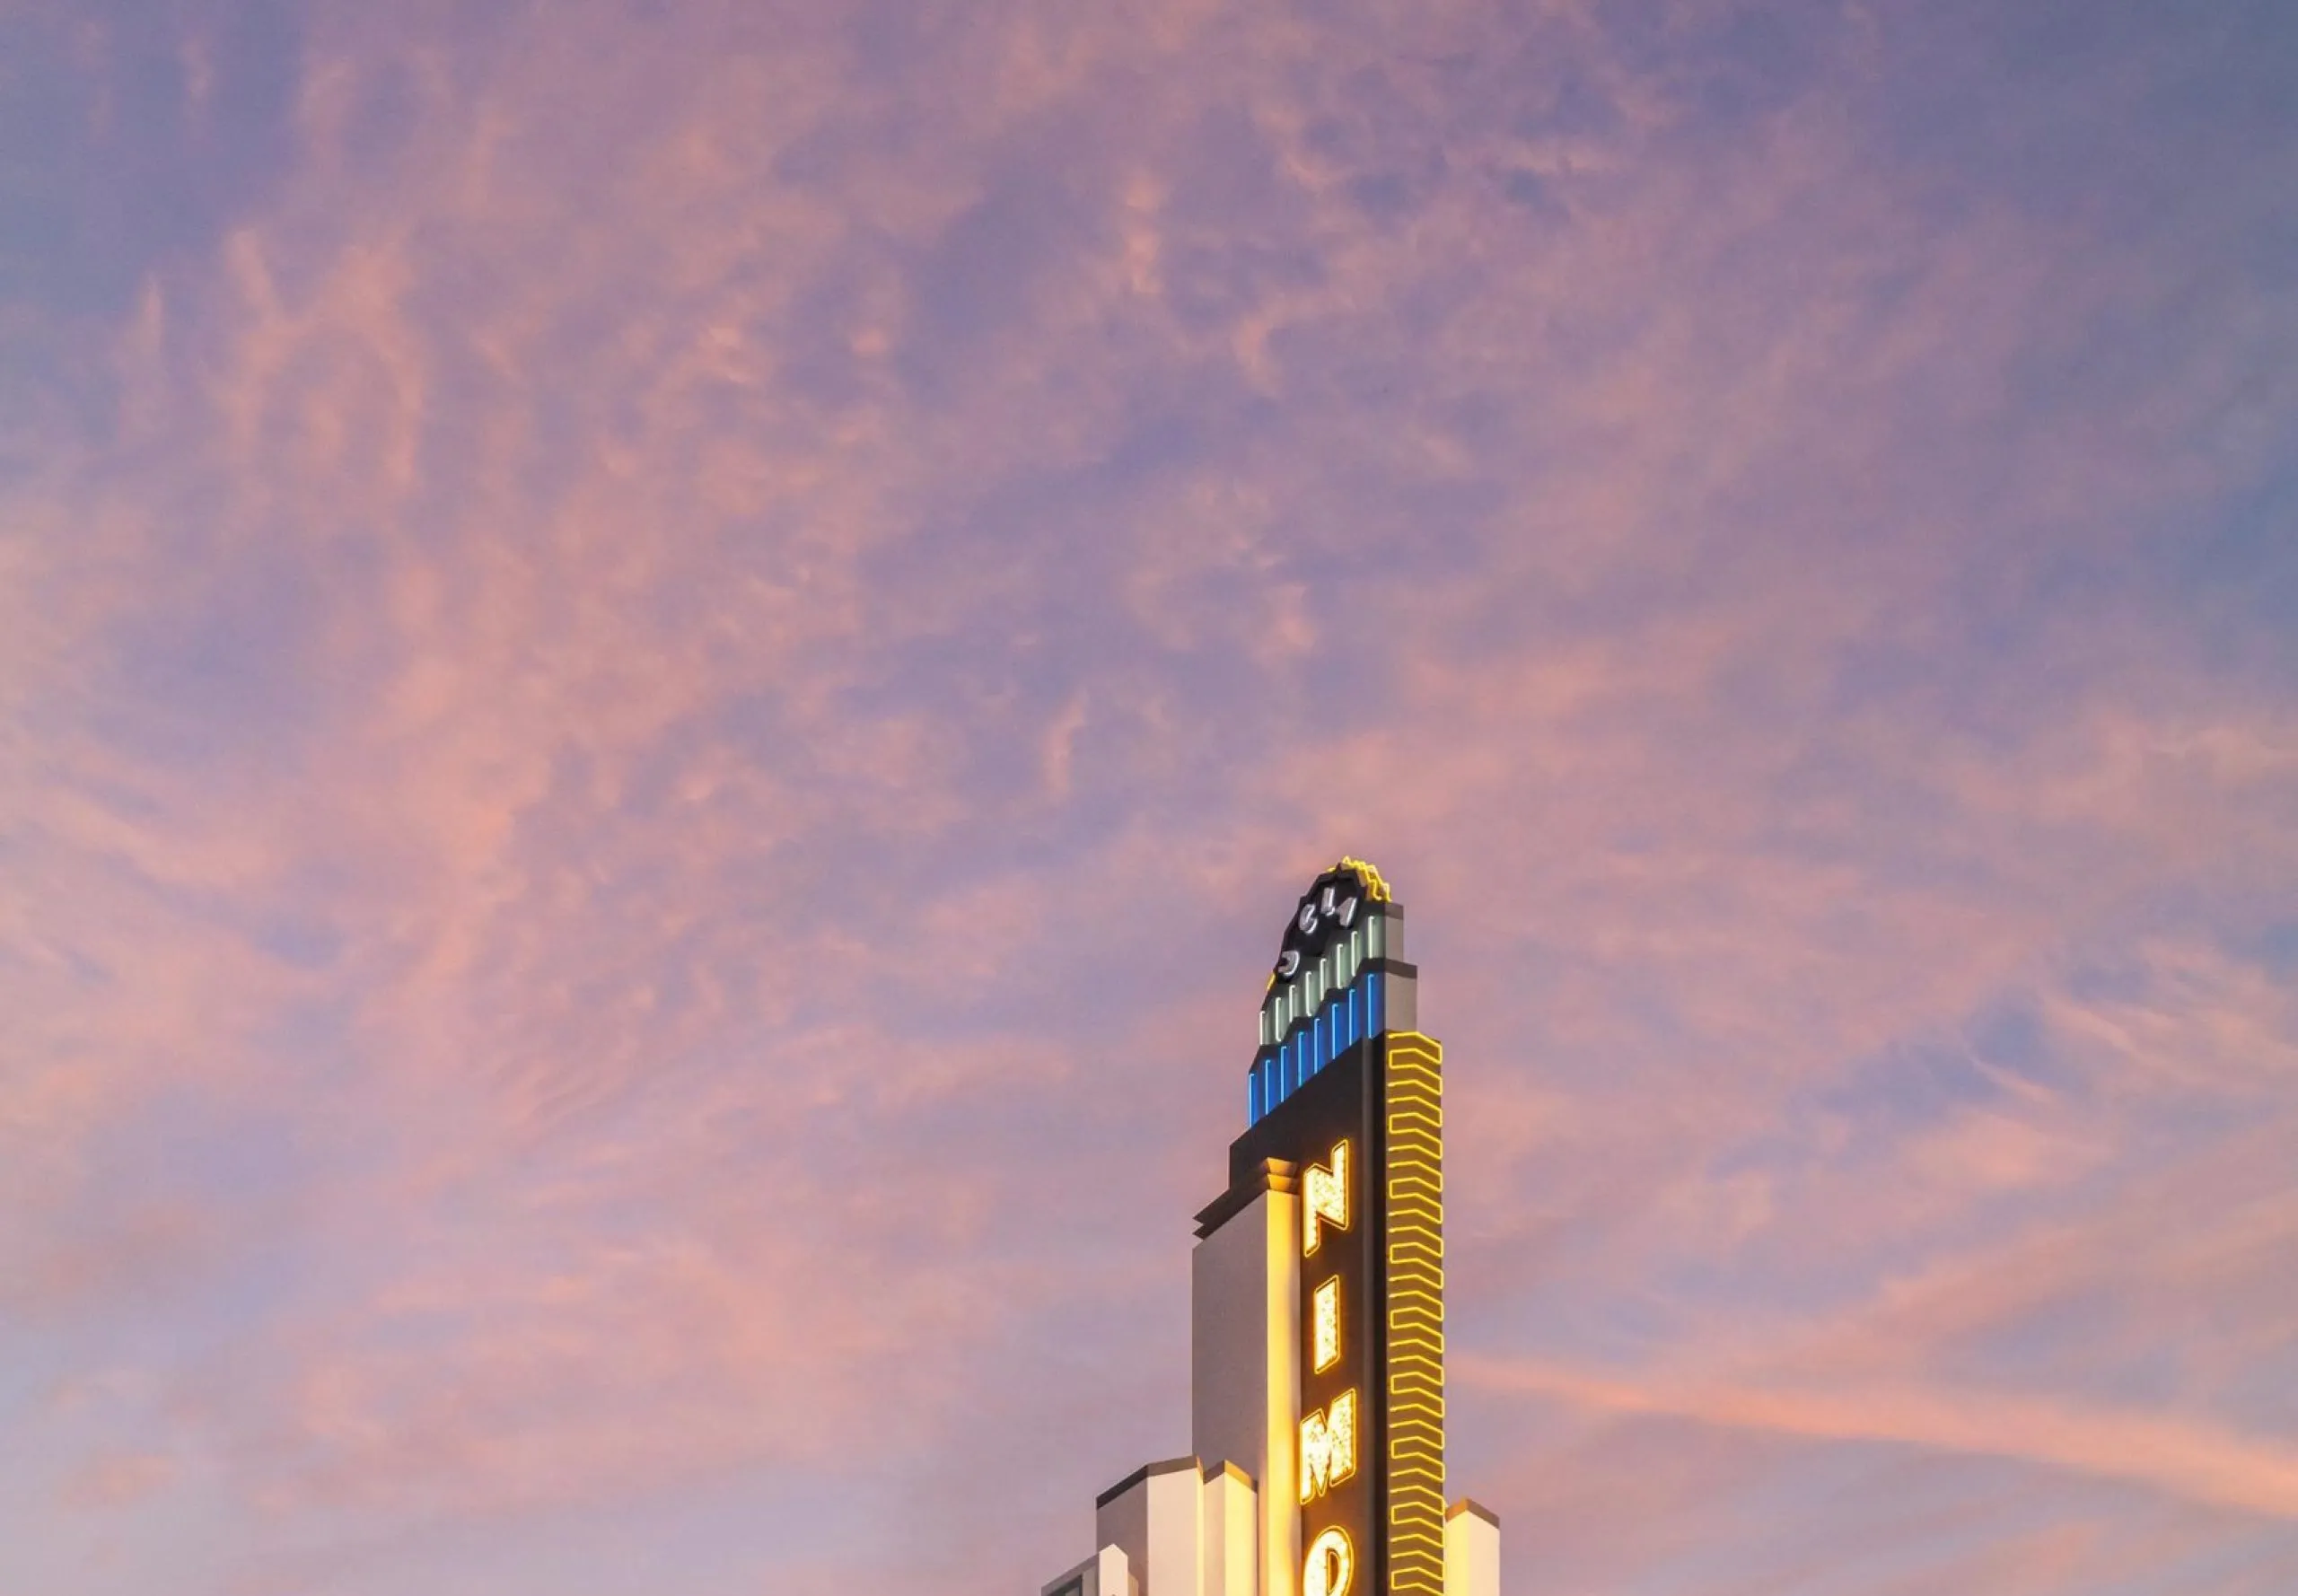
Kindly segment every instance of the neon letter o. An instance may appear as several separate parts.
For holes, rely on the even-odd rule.
[[[1318,1534],[1311,1545],[1304,1563],[1302,1584],[1303,1596],[1346,1596],[1353,1579],[1353,1548],[1346,1533],[1338,1527],[1329,1527]]]

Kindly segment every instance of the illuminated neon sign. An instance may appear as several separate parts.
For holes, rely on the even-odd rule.
[[[1289,1539],[1301,1596],[1442,1596],[1444,1563],[1441,1048],[1416,1030],[1417,969],[1402,960],[1402,913],[1376,869],[1346,858],[1315,880],[1288,917],[1260,1014],[1260,1044],[1248,1077],[1248,1127],[1230,1147],[1232,1198],[1241,1200],[1280,1171],[1298,1208],[1294,1382],[1281,1399],[1294,1474],[1285,1509],[1299,1515]]]
[[[1346,1596],[1354,1574],[1355,1550],[1345,1530],[1334,1526],[1320,1531],[1310,1547],[1304,1565],[1302,1583],[1303,1596]]]
[[[1328,1407],[1310,1414],[1300,1425],[1300,1498],[1304,1504],[1326,1495],[1331,1486],[1354,1476],[1356,1467],[1356,1392],[1351,1389],[1334,1399]]]
[[[1311,1372],[1320,1373],[1333,1367],[1339,1359],[1341,1349],[1341,1320],[1340,1281],[1337,1274],[1318,1285],[1311,1294]]]
[[[1302,1198],[1303,1232],[1302,1250],[1304,1257],[1313,1257],[1318,1250],[1324,1224],[1345,1231],[1349,1225],[1349,1143],[1345,1139],[1334,1144],[1326,1164],[1311,1166],[1303,1175]]]

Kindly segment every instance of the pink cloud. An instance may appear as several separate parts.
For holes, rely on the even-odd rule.
[[[132,1504],[165,1487],[175,1471],[171,1459],[156,1454],[121,1454],[93,1460],[75,1473],[66,1488],[66,1500],[75,1508],[110,1509]]]
[[[1670,1414],[1715,1425],[1776,1431],[1820,1439],[1882,1441],[1931,1449],[1987,1454],[2143,1484],[2202,1502],[2281,1518],[2298,1516],[2298,1454],[2259,1439],[2169,1420],[2153,1414],[2093,1411],[1998,1393],[1957,1393],[1905,1388],[1872,1387],[1848,1390],[1748,1389],[1665,1389],[1523,1362],[1487,1364],[1478,1359],[1459,1370],[1469,1387],[1535,1392],[1618,1412]]]
[[[1219,1179],[1267,925],[1302,873],[1346,850],[1380,859],[1410,902],[1432,1023],[1452,1040],[1464,1390],[1553,1399],[1584,1425],[1673,1416],[1759,1437],[1750,1476],[1846,1441],[2008,1460],[2280,1521],[2297,1491],[2266,1389],[2286,1364],[2288,981],[2264,945],[2293,879],[2289,695],[2133,563],[2272,461],[2272,435],[2213,425],[2289,340],[2273,319],[2201,328],[2155,380],[2040,381],[2108,329],[2183,304],[2180,248],[2102,248],[2090,219],[1981,184],[1952,212],[1869,115],[1891,82],[1879,22],[1818,41],[1817,81],[1767,101],[1764,54],[1719,39],[1709,64],[1583,9],[1086,13],[1029,5],[882,24],[579,6],[485,23],[368,13],[312,19],[281,180],[206,241],[154,259],[91,363],[119,384],[105,428],[41,420],[39,469],[0,491],[25,540],[0,602],[0,820],[16,891],[0,896],[0,1293],[39,1311],[29,1367],[144,1369],[135,1393],[51,1417],[59,1455],[98,1459],[60,1487],[167,1544],[167,1459],[212,1457],[220,1499],[321,1544],[415,1545],[447,1516],[517,1537],[659,1489],[784,1468],[871,1481],[978,1552],[972,1590],[1062,1560],[982,1517],[975,1450],[1042,1423],[1116,1467],[1177,1423],[1187,1215]],[[1875,1589],[2071,1589],[2102,1554],[2039,1508],[1944,1572],[1873,1574]],[[775,1589],[909,1581],[899,1555],[846,1543],[776,1563]],[[1652,1507],[1721,1522],[1758,1487],[1704,1463],[1653,1485]],[[1534,1434],[1495,1453],[1509,1481],[1551,1466]],[[1971,1039],[2006,1010],[2035,1033],[1998,1050]],[[1639,1531],[1615,1504],[1585,1534]]]

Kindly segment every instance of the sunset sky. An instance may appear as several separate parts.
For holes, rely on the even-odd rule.
[[[1224,1187],[1266,969],[1294,895],[1344,851],[1377,862],[1408,909],[1425,1025],[1448,1045],[1452,1482],[1504,1520],[1507,1596],[2287,1596],[2298,1588],[2298,13],[2285,0],[816,0],[0,1],[0,1596],[1024,1596],[1091,1549],[1093,1493],[1188,1444],[1189,1217]]]

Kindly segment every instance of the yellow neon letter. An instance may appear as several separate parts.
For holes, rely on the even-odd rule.
[[[1353,1548],[1345,1531],[1336,1525],[1321,1530],[1311,1542],[1304,1562],[1302,1583],[1303,1596],[1346,1596],[1353,1579]]]
[[[1329,1369],[1339,1360],[1341,1351],[1340,1302],[1340,1280],[1336,1275],[1317,1286],[1312,1293],[1312,1369],[1319,1373]]]
[[[1310,1165],[1302,1180],[1303,1255],[1314,1255],[1320,1241],[1320,1222],[1346,1231],[1350,1224],[1348,1191],[1349,1143],[1345,1139],[1336,1144],[1330,1155],[1329,1166]]]
[[[1310,1414],[1300,1425],[1300,1498],[1303,1505],[1325,1495],[1331,1486],[1351,1477],[1356,1469],[1355,1422],[1356,1392],[1352,1389],[1335,1398],[1327,1408]]]

